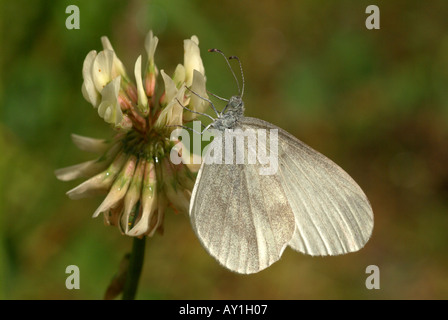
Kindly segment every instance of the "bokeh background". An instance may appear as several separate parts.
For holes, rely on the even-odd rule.
[[[229,55],[238,55],[244,66],[246,82],[246,115],[264,119],[282,127],[338,163],[358,182],[370,199],[375,215],[373,236],[362,251],[343,256],[321,258],[306,256],[287,249],[281,260],[266,270],[254,275],[244,276],[228,272],[204,251],[193,233],[187,216],[168,212],[165,222],[165,233],[148,240],[144,267],[138,298],[145,299],[448,299],[448,93],[448,3],[442,0],[429,2],[415,1],[203,1],[35,0],[0,1],[0,108],[0,299],[101,299],[124,254],[130,250],[132,241],[122,236],[116,228],[104,226],[101,218],[92,219],[91,214],[103,199],[97,198],[74,201],[67,198],[65,192],[79,183],[58,181],[53,174],[54,169],[89,160],[91,156],[78,150],[70,141],[70,133],[102,138],[111,136],[111,131],[81,94],[83,60],[91,49],[101,50],[100,36],[108,35],[121,59],[132,72],[135,59],[144,52],[143,41],[148,30],[152,28],[160,40],[156,55],[156,64],[171,74],[183,58],[183,40],[194,34],[199,37],[209,90],[226,97],[236,93],[236,86],[221,57],[205,50],[216,46]],[[65,267],[72,264],[80,267],[81,290],[65,289]],[[371,4],[377,4],[381,11],[381,30],[367,30],[365,8]],[[67,30],[65,8],[74,3],[80,8],[81,30]],[[381,273],[381,290],[366,290],[367,265],[378,265]]]

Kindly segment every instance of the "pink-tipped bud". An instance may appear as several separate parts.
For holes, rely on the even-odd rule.
[[[148,97],[150,98],[154,95],[155,91],[156,78],[155,73],[154,71],[151,71],[147,73],[145,79],[145,91]]]
[[[134,104],[138,104],[138,96],[137,89],[135,85],[131,83],[129,83],[126,88],[125,91],[126,93]]]
[[[120,105],[122,111],[129,110],[133,108],[133,105],[131,101],[125,92],[121,91],[119,95],[118,96],[118,101]]]

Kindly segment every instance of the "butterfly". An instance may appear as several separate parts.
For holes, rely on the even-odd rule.
[[[244,103],[242,99],[244,91],[244,78],[240,61],[237,57],[229,57],[238,59],[243,79],[243,87],[239,94],[230,98],[222,112],[218,112],[211,101],[210,102],[218,117],[205,129],[212,128],[222,133],[238,130],[243,131],[258,131],[269,132],[268,136],[277,135],[277,145],[275,151],[272,143],[268,143],[258,135],[254,135],[258,146],[262,146],[277,156],[278,168],[274,174],[260,174],[260,169],[266,166],[258,159],[253,163],[219,163],[213,161],[217,148],[212,146],[206,152],[196,179],[191,198],[189,212],[192,228],[206,251],[225,267],[237,273],[248,274],[259,272],[279,260],[286,247],[313,256],[340,255],[360,250],[370,238],[373,228],[373,212],[368,199],[356,182],[342,169],[332,161],[284,130],[268,122],[259,119],[244,116]],[[246,155],[253,151],[248,144],[242,151]],[[220,50],[210,49],[223,54],[236,80],[235,75],[228,60]]]

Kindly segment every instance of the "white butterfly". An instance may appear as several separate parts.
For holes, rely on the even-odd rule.
[[[264,165],[258,161],[254,164],[216,164],[209,160],[212,148],[205,155],[193,189],[189,212],[192,226],[200,241],[209,254],[219,261],[223,266],[233,271],[245,274],[256,273],[268,267],[279,259],[287,246],[303,253],[316,256],[337,255],[356,251],[362,248],[370,237],[373,227],[373,213],[368,199],[356,182],[342,169],[326,157],[305,144],[287,132],[265,121],[244,116],[244,104],[240,96],[233,96],[228,102],[223,112],[217,112],[218,118],[208,126],[221,131],[228,129],[253,129],[278,130],[278,172],[273,175],[260,175],[259,169]],[[218,49],[211,50],[223,54]]]

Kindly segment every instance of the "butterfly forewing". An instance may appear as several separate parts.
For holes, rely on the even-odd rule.
[[[190,208],[190,215],[192,226],[201,242],[208,252],[222,264],[229,269],[239,273],[254,273],[266,268],[279,259],[283,251],[292,238],[295,230],[295,218],[278,175],[259,175],[260,164],[209,164],[203,162],[193,190]],[[205,157],[210,157],[210,151]]]

